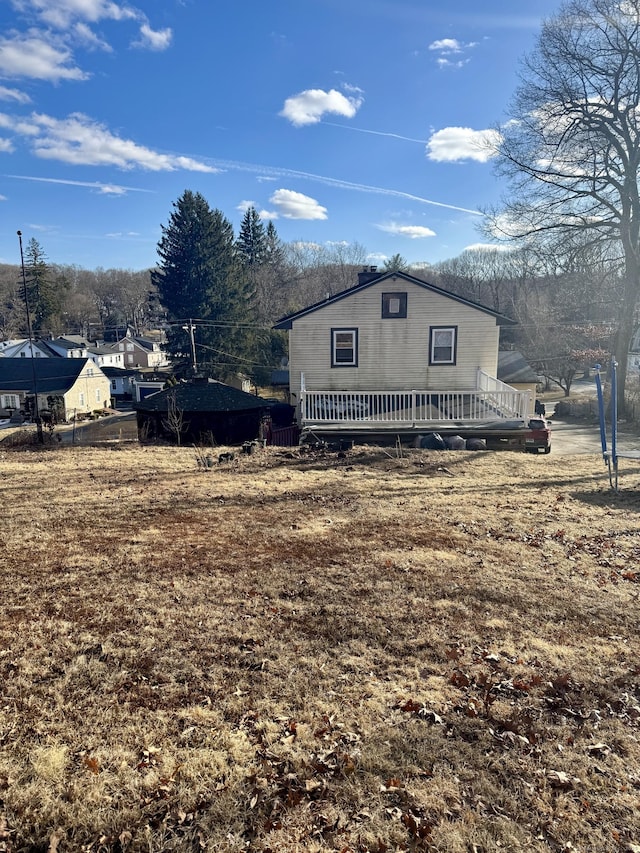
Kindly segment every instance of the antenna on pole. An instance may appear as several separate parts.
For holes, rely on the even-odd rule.
[[[27,325],[32,371],[34,398],[34,410],[33,414],[37,432],[37,438],[39,443],[44,443],[42,424],[39,412],[37,377],[33,346],[33,337],[30,310],[29,297],[26,278],[22,239],[22,232],[18,229],[17,234],[19,241],[23,290],[26,312]]]

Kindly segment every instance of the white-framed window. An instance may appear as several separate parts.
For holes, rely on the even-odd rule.
[[[19,409],[20,402],[19,400],[19,396],[14,394],[5,394],[0,397],[0,402],[3,409],[8,409],[10,408],[15,410]]]
[[[133,352],[134,350],[134,344],[132,343],[127,343],[126,348],[128,352]]]
[[[134,358],[133,354],[128,354],[127,357],[127,361],[128,363],[133,364]]]
[[[102,389],[98,388],[95,390],[96,402],[101,402],[101,390]]]
[[[79,406],[84,408],[85,404],[85,396],[84,392],[79,392]]]
[[[358,329],[350,328],[352,329],[331,329],[331,367],[352,367],[358,365]]]
[[[115,391],[117,388],[117,381],[115,380],[111,380],[111,389]]]
[[[87,376],[91,377],[95,374],[94,373],[93,367],[88,367],[87,370]]]
[[[453,326],[435,326],[430,328],[429,353],[429,365],[456,365],[457,332],[457,327]]]

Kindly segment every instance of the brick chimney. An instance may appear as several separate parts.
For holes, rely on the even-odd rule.
[[[358,284],[365,284],[378,278],[384,274],[377,271],[377,266],[365,266],[362,271],[358,273]]]

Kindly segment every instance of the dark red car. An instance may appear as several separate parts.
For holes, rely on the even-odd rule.
[[[543,416],[538,415],[529,419],[528,428],[525,438],[525,451],[533,453],[538,453],[542,451],[546,454],[550,453],[551,449],[551,430],[549,424]]]

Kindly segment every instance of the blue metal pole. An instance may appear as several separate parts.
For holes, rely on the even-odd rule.
[[[601,368],[601,364],[595,364],[595,378],[597,394],[600,430],[600,436],[603,459],[607,461],[607,447],[606,426],[604,404],[601,377],[600,372]]]
[[[611,364],[611,420],[612,424],[611,431],[611,454],[614,467],[617,467],[617,377],[616,373],[617,363],[613,358]]]

